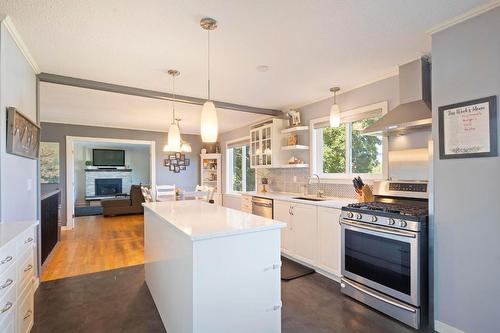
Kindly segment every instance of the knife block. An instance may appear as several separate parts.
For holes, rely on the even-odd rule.
[[[357,195],[358,202],[362,203],[366,202],[370,202],[374,201],[374,197],[372,192],[369,186],[368,185],[364,185],[361,191],[362,192],[357,192],[356,191]]]

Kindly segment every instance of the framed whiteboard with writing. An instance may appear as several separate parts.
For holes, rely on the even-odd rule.
[[[445,106],[438,107],[439,123],[439,153],[440,159],[497,156],[497,138],[496,95],[484,98]]]

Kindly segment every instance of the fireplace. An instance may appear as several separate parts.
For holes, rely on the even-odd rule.
[[[95,195],[98,196],[108,196],[115,195],[121,193],[122,193],[122,179],[120,178],[109,178],[105,179],[95,179]]]

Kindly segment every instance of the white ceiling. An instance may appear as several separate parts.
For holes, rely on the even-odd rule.
[[[45,122],[51,122],[98,126],[161,131],[167,131],[172,118],[172,103],[168,101],[79,88],[48,83],[40,83],[40,100],[41,120]],[[270,116],[252,114],[222,109],[218,109],[219,131],[221,133],[237,128],[245,126]],[[176,118],[181,118],[180,127],[182,133],[189,134],[199,134],[200,118],[200,106],[176,103]]]
[[[165,72],[169,68],[180,69],[181,75],[176,82],[178,94],[205,98],[206,94],[206,34],[199,26],[199,20],[206,15],[219,20],[219,28],[212,33],[212,97],[217,100],[267,108],[283,108],[330,96],[328,90],[334,84],[346,89],[395,71],[398,65],[410,61],[430,52],[431,40],[425,31],[487,2],[483,0],[404,0],[350,1],[318,0],[314,1],[284,0],[263,1],[227,0],[151,0],[147,1],[125,0],[30,0],[1,0],[0,11],[9,15],[41,70],[45,72],[168,92],[169,79]],[[159,114],[146,112],[146,117],[140,117],[149,106],[139,108],[124,108],[121,112],[131,116],[124,119],[99,111],[98,121],[104,124],[111,122],[117,126],[119,122],[132,119],[142,126],[154,126]],[[70,109],[59,101],[46,101],[51,105],[58,104],[59,110],[42,109],[42,116],[51,118],[66,117],[61,113],[71,113],[71,119],[89,121],[78,100],[69,101],[78,109]],[[239,127],[240,112],[232,112],[237,119],[221,126]],[[265,73],[255,69],[261,65],[268,65],[271,69]],[[120,107],[125,106],[120,97],[117,102]],[[191,127],[186,119],[186,129]],[[199,131],[193,127],[190,131]],[[192,112],[199,113],[199,108]]]

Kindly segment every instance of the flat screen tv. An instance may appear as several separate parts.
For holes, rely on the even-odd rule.
[[[103,167],[112,167],[125,166],[125,150],[99,149],[93,149],[93,165]]]

